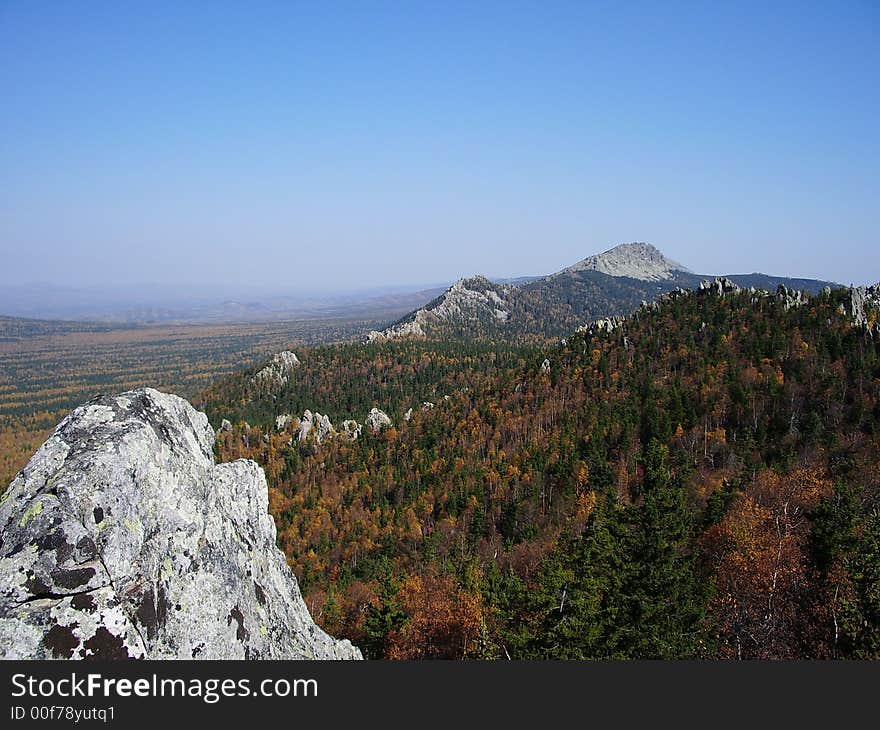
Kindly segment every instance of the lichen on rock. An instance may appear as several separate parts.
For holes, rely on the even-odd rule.
[[[70,413],[9,486],[0,505],[0,656],[7,658],[355,659],[361,653],[347,641],[334,640],[313,623],[283,554],[277,549],[275,524],[268,512],[268,491],[264,473],[256,463],[247,460],[215,465],[212,453],[214,434],[205,416],[183,400],[148,388],[93,400]]]

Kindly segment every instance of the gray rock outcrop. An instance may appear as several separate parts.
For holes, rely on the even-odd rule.
[[[592,335],[602,332],[609,334],[623,328],[626,323],[625,317],[615,316],[598,319],[591,323],[577,328],[576,332],[581,334]]]
[[[779,284],[776,293],[776,297],[782,304],[786,311],[798,307],[802,306],[808,302],[808,294],[802,290],[792,289],[783,284]]]
[[[378,433],[384,429],[392,426],[392,422],[389,416],[383,411],[374,407],[370,411],[365,420],[365,425],[374,433]]]
[[[328,416],[306,409],[303,414],[303,417],[299,421],[295,438],[300,442],[304,442],[313,436],[316,442],[320,443],[326,439],[336,436],[336,431]]]
[[[371,344],[406,338],[426,338],[437,323],[462,321],[471,318],[486,316],[500,322],[507,322],[510,316],[508,299],[514,290],[513,286],[502,284],[495,284],[482,276],[476,276],[469,279],[460,279],[438,298],[382,331],[370,331],[365,342]]]
[[[880,319],[876,316],[880,311],[880,283],[872,286],[852,287],[849,291],[847,306],[854,325],[870,329],[873,321],[874,329],[880,329]]]
[[[710,293],[722,297],[728,293],[734,293],[740,291],[740,287],[733,281],[725,277],[718,277],[713,280],[702,281],[697,289],[698,294]]]
[[[334,427],[327,415],[315,414],[320,417],[317,423],[317,438],[318,442],[322,441],[326,438],[335,436],[336,432]]]
[[[268,511],[268,490],[263,470],[249,459],[215,465],[212,453],[214,434],[205,416],[179,397],[143,389],[93,400],[70,413],[9,486],[0,501],[0,656],[7,658],[76,658],[321,659],[360,658],[360,652],[347,641],[336,641],[313,623],[283,554],[276,548],[276,527]]]

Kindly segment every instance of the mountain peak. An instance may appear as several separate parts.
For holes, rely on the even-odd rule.
[[[588,257],[558,273],[571,273],[583,271],[597,271],[612,276],[626,277],[649,281],[673,279],[673,273],[678,271],[689,272],[686,268],[679,263],[665,257],[662,252],[653,245],[643,242],[633,242],[618,245],[602,253]]]

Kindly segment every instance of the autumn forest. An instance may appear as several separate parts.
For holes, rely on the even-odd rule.
[[[195,401],[215,426],[217,459],[253,458],[265,468],[279,540],[316,621],[333,635],[349,638],[371,658],[561,658],[877,658],[880,651],[880,352],[874,313],[866,326],[855,325],[847,311],[847,290],[826,290],[796,303],[753,290],[677,292],[638,310],[620,327],[587,330],[545,343],[453,339],[317,346],[297,350],[302,365],[278,388],[256,387],[253,367],[216,381]],[[346,419],[361,421],[374,406],[388,413],[393,425],[352,438],[299,439],[278,415],[318,411],[337,425]]]

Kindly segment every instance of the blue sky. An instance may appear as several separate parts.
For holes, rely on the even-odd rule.
[[[500,276],[548,273],[620,242],[648,240],[695,271],[709,273],[761,271],[861,283],[880,279],[877,249],[880,92],[880,5],[873,1],[828,3],[334,2],[2,2],[0,16],[0,285],[35,280],[87,286],[152,281],[174,286],[192,283],[270,291],[439,282],[478,272]]]

